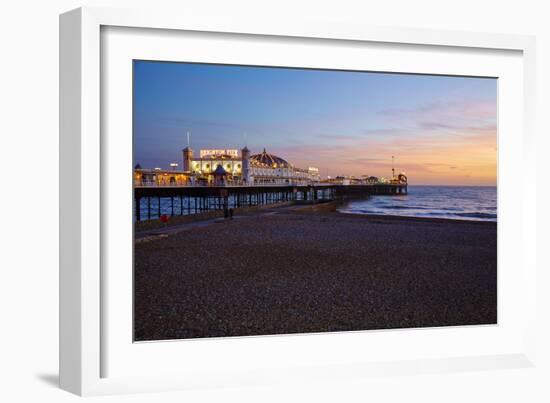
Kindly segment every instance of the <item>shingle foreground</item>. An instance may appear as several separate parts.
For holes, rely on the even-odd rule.
[[[246,217],[187,230],[135,246],[135,341],[357,330],[485,324],[497,323],[497,224],[400,219],[381,219],[337,214],[312,215],[289,212],[276,214]]]

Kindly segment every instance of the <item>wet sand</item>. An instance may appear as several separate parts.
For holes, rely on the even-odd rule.
[[[285,210],[253,215],[193,227],[135,244],[135,341],[192,338],[419,327],[488,324],[497,323],[497,227],[495,223],[363,216],[334,213],[306,214]]]

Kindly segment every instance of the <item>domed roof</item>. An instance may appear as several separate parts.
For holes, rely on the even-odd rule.
[[[228,174],[226,170],[220,165],[219,164],[213,173],[214,175],[219,176],[227,175]]]
[[[252,164],[260,166],[266,166],[274,168],[284,167],[287,168],[291,166],[287,161],[279,157],[272,154],[266,152],[265,147],[262,153],[256,154],[250,156],[250,160]]]

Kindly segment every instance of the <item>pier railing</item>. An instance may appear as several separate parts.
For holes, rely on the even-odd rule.
[[[176,188],[180,187],[187,188],[208,188],[215,187],[213,188],[226,187],[270,187],[293,186],[333,186],[333,184],[306,182],[269,183],[262,183],[248,184],[245,182],[235,182],[235,181],[223,184],[211,183],[203,183],[199,182],[191,183],[159,183],[152,181],[145,182],[142,181],[133,183],[135,188]]]
[[[223,187],[228,188],[238,188],[243,187],[247,188],[262,187],[300,187],[304,186],[321,187],[330,187],[341,186],[346,187],[350,186],[354,187],[369,186],[383,186],[387,185],[396,186],[402,186],[406,184],[374,183],[353,183],[349,184],[335,183],[311,182],[297,182],[275,183],[259,183],[249,184],[245,182],[232,182],[223,184],[211,183],[202,183],[198,182],[192,183],[159,183],[152,181],[142,182],[134,182],[134,188],[181,188],[219,188]]]

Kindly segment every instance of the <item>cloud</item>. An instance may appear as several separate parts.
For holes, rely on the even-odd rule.
[[[470,119],[491,119],[496,117],[496,103],[492,102],[472,100],[458,100],[454,101],[442,101],[425,103],[412,108],[389,108],[381,110],[379,114],[383,116],[390,117],[394,119],[418,119],[423,117],[436,116],[444,117],[459,116],[466,117]]]
[[[455,123],[444,123],[436,121],[424,121],[418,123],[418,128],[425,131],[430,132],[443,132],[460,135],[464,135],[482,133],[487,132],[496,133],[497,129],[496,124],[491,123],[487,124],[472,125]]]
[[[431,130],[411,129],[408,136],[364,136],[348,141],[336,142],[332,144],[302,144],[294,146],[274,147],[271,151],[299,167],[317,166],[323,175],[369,175],[390,177],[392,162],[391,156],[395,155],[395,167],[397,171],[405,171],[413,183],[488,185],[494,185],[496,181],[496,126],[491,124],[475,126],[448,125],[444,129],[453,130],[456,135],[442,135],[440,126],[433,126]]]
[[[411,108],[402,108],[384,109],[378,113],[392,129],[378,130],[370,130],[371,133],[402,135],[409,134],[413,131],[420,131],[428,134],[434,132],[444,135],[448,134],[455,135],[467,135],[485,132],[496,132],[496,102],[463,100],[465,101],[458,101],[434,102],[424,104]]]
[[[333,140],[346,141],[346,140],[351,141],[361,139],[361,137],[356,135],[352,135],[332,134],[320,134],[316,137],[323,139]]]

